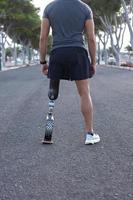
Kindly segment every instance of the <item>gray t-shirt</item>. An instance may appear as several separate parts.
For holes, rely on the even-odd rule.
[[[79,0],[55,0],[49,4],[48,5],[45,9],[43,14],[43,18],[48,18],[50,23],[51,28],[52,26],[53,44],[53,49],[61,47],[67,47],[71,46],[80,47],[85,47],[84,43],[84,39],[83,35],[85,26],[85,21],[88,19],[92,19],[93,17],[92,11],[88,5]]]

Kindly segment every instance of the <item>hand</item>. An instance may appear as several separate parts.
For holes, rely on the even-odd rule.
[[[96,64],[90,64],[89,71],[89,78],[91,78],[95,75],[96,71]]]
[[[43,64],[42,67],[42,72],[44,75],[48,75],[48,64]]]

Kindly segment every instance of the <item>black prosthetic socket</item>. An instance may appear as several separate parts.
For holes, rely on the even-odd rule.
[[[50,82],[48,96],[50,100],[56,100],[58,98],[59,88],[60,80],[50,80]]]

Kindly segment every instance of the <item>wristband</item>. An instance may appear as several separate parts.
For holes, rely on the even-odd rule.
[[[40,64],[47,64],[47,63],[46,59],[45,61],[40,61]]]

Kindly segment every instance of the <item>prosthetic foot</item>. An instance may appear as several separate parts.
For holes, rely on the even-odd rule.
[[[45,133],[44,140],[43,138],[42,144],[51,144],[53,143],[52,139],[52,135],[54,126],[54,117],[53,113],[55,102],[55,101],[58,97],[59,89],[59,85],[60,81],[58,80],[50,80],[50,85],[48,94],[49,100],[49,108],[46,118]]]

